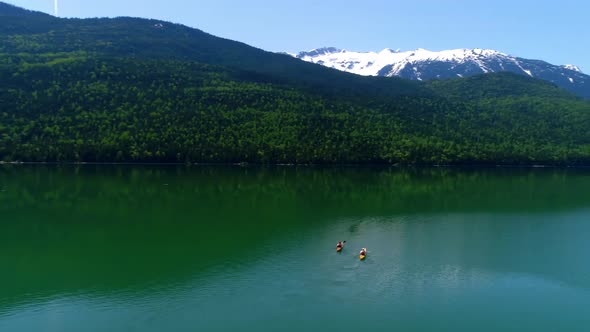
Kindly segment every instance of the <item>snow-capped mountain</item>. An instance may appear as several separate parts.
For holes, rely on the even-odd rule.
[[[458,49],[435,52],[423,49],[402,52],[398,50],[385,49],[380,52],[355,52],[329,47],[290,55],[303,60],[348,72],[368,76],[397,76],[409,79],[421,80],[444,79],[469,76],[484,73],[507,71],[546,80],[584,97],[590,98],[590,76],[585,74],[576,65],[565,65],[561,66],[553,65],[541,60],[533,60],[516,57],[498,51],[487,49]]]

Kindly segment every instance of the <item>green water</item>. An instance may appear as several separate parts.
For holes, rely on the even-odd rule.
[[[590,170],[446,169],[346,168],[271,168],[147,166],[1,166],[0,177],[0,331],[295,331],[590,331]],[[360,262],[357,254],[361,247],[369,247],[367,260]],[[343,253],[336,253],[334,246],[341,239],[348,240]]]

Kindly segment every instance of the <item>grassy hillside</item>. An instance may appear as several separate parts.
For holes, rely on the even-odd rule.
[[[28,12],[0,3],[0,160],[32,161],[252,162],[273,163],[384,163],[471,164],[475,163],[534,164],[590,164],[590,103],[578,99],[548,83],[514,75],[499,74],[425,84],[397,79],[361,77],[303,62],[288,56],[266,52],[243,44],[215,37],[198,30],[170,23],[139,19],[57,19],[47,15]]]

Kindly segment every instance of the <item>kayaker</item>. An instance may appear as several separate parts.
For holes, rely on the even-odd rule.
[[[367,252],[367,249],[366,248],[362,248],[360,252],[360,255],[362,255],[366,256]]]
[[[344,244],[346,241],[339,241],[337,244],[336,248],[338,249],[339,248],[343,248]]]

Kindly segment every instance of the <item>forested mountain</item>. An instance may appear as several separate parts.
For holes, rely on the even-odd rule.
[[[0,3],[0,159],[7,161],[60,161],[326,163],[525,164],[590,164],[590,104],[546,82],[512,74],[493,74],[464,79],[423,83],[395,78],[357,76],[212,36],[199,30],[160,21],[131,18],[101,19],[60,19]]]

